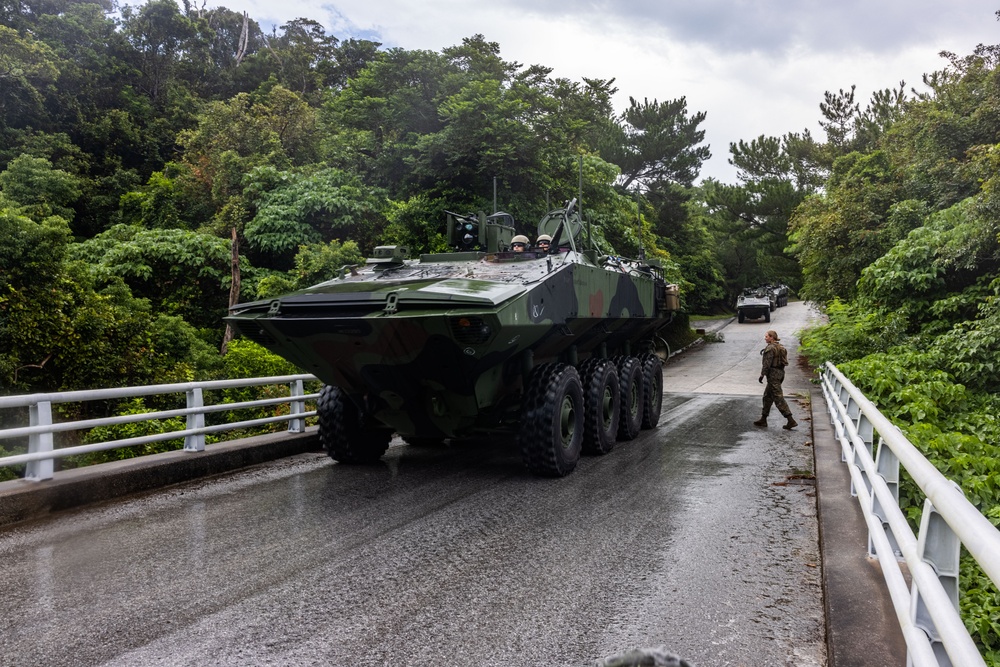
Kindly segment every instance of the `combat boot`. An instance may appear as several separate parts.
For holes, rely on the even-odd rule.
[[[787,422],[782,428],[786,430],[789,430],[797,426],[797,423],[792,416],[789,415],[787,418]]]
[[[766,416],[762,416],[759,420],[753,422],[753,425],[760,427],[767,427],[767,421]]]

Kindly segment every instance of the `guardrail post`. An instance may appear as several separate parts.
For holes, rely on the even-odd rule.
[[[52,479],[54,475],[54,460],[50,458],[45,460],[31,461],[26,464],[25,480],[40,481]],[[29,406],[29,426],[52,426],[51,407],[51,401],[42,401]],[[28,453],[52,452],[54,448],[53,441],[53,433],[49,432],[29,435]]]
[[[845,407],[845,413],[857,431],[859,419],[862,415],[860,406],[856,400],[848,394],[846,394],[846,388],[841,389],[845,393],[843,400]],[[856,452],[857,445],[852,437],[850,439],[850,460],[848,460],[847,453],[842,451],[842,460],[851,466],[858,468],[861,473],[863,478],[865,478],[864,468]],[[850,493],[852,497],[858,496],[853,477],[852,477]],[[870,490],[871,486],[868,480],[865,480],[866,488]]]
[[[830,413],[830,423],[835,432],[838,443],[843,435],[844,426],[841,422],[839,406],[843,406],[843,402],[840,392],[840,384],[838,379],[829,368],[824,372],[823,379],[823,393],[826,400],[828,412]],[[843,453],[840,460],[844,460]]]
[[[840,381],[832,371],[828,368],[825,372],[827,376],[831,395],[837,398],[843,405],[846,401],[847,395]],[[837,413],[831,412],[830,419],[832,425],[838,422]]]
[[[880,436],[875,459],[876,473],[885,483],[896,502],[895,508],[898,512],[899,502],[899,485],[900,481],[899,468],[899,459],[890,447],[886,446]],[[887,508],[883,507],[877,495],[872,492],[872,514],[879,518],[896,560],[902,559],[902,552],[889,523]],[[869,557],[876,557],[875,548],[869,531],[868,548]]]
[[[854,423],[858,436],[862,440],[870,458],[874,459],[873,445],[874,431],[873,427],[867,416],[860,412],[860,406],[852,400],[848,407],[848,411]],[[867,491],[871,493],[872,487],[871,480],[869,479],[862,460],[857,453],[857,444],[851,447],[854,453],[853,461],[859,470]],[[852,496],[856,496],[857,494],[852,481]]]
[[[842,405],[847,406],[850,402],[851,398],[847,387],[838,379],[837,380],[836,387],[838,391],[839,398]]]
[[[961,541],[937,510],[929,499],[925,499],[918,538],[918,554],[921,559],[932,567],[954,608],[958,611],[959,589],[959,568]],[[923,630],[930,639],[932,648],[940,666],[949,666],[953,664],[947,654],[938,631],[927,609],[926,604],[915,583],[911,587],[911,604],[910,613],[915,625]],[[952,482],[955,487],[960,488]]]
[[[856,426],[858,417],[861,413],[860,407],[854,399],[847,391],[846,387],[841,387],[841,401],[845,408],[845,414]],[[842,451],[842,461],[849,463],[846,452]],[[856,495],[854,491],[852,484],[852,495]]]
[[[288,432],[293,433],[302,433],[305,429],[305,420],[301,418],[294,418],[289,420]],[[302,380],[296,380],[290,386],[290,394],[292,398],[304,396],[304,384]],[[305,402],[292,400],[290,403],[290,414],[299,414],[305,412]]]
[[[204,451],[205,445],[205,435],[202,433],[198,434],[185,436],[184,447],[184,451],[200,452]],[[201,387],[197,387],[187,390],[187,409],[200,409],[204,407]],[[187,415],[186,427],[188,430],[195,429],[204,428],[205,424],[205,417],[204,412],[199,411]]]

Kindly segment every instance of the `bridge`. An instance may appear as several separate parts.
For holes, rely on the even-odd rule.
[[[195,413],[184,414],[190,430],[185,450],[55,474],[50,479],[0,483],[0,569],[4,572],[0,651],[6,664],[587,664],[632,648],[662,645],[696,665],[905,665],[984,664],[969,655],[950,614],[948,555],[958,542],[988,550],[948,489],[933,490],[948,548],[921,553],[928,540],[910,538],[872,497],[891,498],[892,461],[870,459],[876,436],[892,433],[830,368],[821,387],[790,372],[785,391],[802,426],[793,431],[758,430],[748,424],[759,415],[758,356],[764,330],[775,327],[796,359],[794,335],[810,314],[801,303],[776,312],[771,324],[734,324],[722,330],[726,343],[704,345],[666,364],[661,426],[603,456],[585,459],[573,475],[560,481],[527,477],[508,442],[436,449],[394,445],[374,468],[334,465],[317,447],[314,431],[302,427],[302,391],[290,401],[292,432],[204,447]],[[869,555],[907,557],[902,571]],[[30,471],[36,478],[47,478],[42,457]],[[905,589],[914,579],[923,597]],[[901,613],[915,599],[918,613]]]

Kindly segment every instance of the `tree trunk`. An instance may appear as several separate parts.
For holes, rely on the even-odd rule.
[[[229,307],[231,308],[239,302],[241,282],[241,277],[239,265],[239,245],[236,228],[234,227],[231,234],[231,286],[229,298]],[[230,341],[235,337],[235,331],[230,323],[227,322],[225,332],[220,351],[223,356],[227,353],[229,340]]]

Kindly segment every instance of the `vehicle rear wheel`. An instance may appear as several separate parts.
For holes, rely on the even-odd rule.
[[[575,469],[581,453],[584,429],[584,408],[583,393],[578,373],[574,367],[560,363],[540,365],[532,371],[524,398],[519,438],[523,462],[531,473],[542,476],[559,477],[567,475]]]
[[[635,356],[618,357],[618,368],[621,396],[620,412],[618,432],[618,439],[625,441],[634,439],[639,433],[643,417],[643,390],[642,369],[640,361]]]
[[[611,451],[615,444],[618,430],[621,397],[617,369],[613,363],[605,359],[591,359],[581,367],[580,372],[583,381],[584,403],[584,432],[582,449],[585,453],[602,455]]]
[[[365,427],[365,414],[347,395],[340,387],[325,385],[321,391],[317,404],[320,442],[331,458],[341,463],[350,464],[374,463],[387,451],[392,434],[388,429]]]
[[[652,429],[658,424],[662,407],[663,389],[663,379],[662,362],[656,354],[648,353],[639,358],[642,363],[643,393],[643,414],[641,426],[644,429]]]

